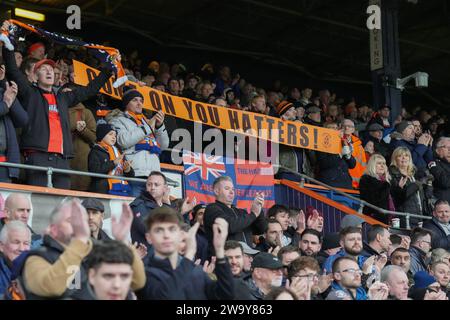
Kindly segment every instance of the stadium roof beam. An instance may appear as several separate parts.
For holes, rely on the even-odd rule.
[[[238,1],[269,9],[284,13],[289,15],[293,15],[297,17],[301,17],[305,19],[322,22],[322,23],[329,24],[351,30],[368,35],[368,30],[365,28],[352,25],[345,23],[332,20],[324,18],[309,14],[305,14],[301,12],[290,9],[280,7],[275,5],[264,3],[254,0],[236,0]],[[443,49],[433,46],[410,40],[399,38],[399,42],[402,43],[421,48],[444,53],[450,54],[450,50]]]

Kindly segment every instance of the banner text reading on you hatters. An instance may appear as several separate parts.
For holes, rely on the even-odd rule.
[[[136,88],[144,97],[143,107],[154,111],[161,110],[167,115],[190,121],[199,122],[210,126],[245,134],[287,145],[330,153],[337,154],[341,152],[341,142],[337,131],[314,126],[292,121],[285,121],[277,118],[246,111],[242,111],[199,102],[165,93],[146,86],[139,86],[135,83],[128,81],[128,85]],[[99,71],[78,61],[73,60],[75,84],[85,86],[96,77]],[[121,100],[121,92],[112,86],[112,77],[99,92]]]

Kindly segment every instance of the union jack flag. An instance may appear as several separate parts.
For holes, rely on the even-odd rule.
[[[200,170],[202,180],[208,181],[210,176],[208,175],[210,174],[215,178],[219,178],[222,174],[226,173],[226,169],[223,157],[219,156],[207,155],[202,153],[188,152],[183,153],[183,161],[185,166],[185,170],[184,172],[186,176],[190,175]]]

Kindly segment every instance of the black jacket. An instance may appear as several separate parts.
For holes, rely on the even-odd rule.
[[[210,254],[213,255],[214,249],[212,248],[213,238],[212,226],[216,218],[224,218],[229,224],[228,236],[227,240],[233,240],[246,242],[251,247],[253,247],[252,236],[264,233],[267,226],[264,217],[263,211],[258,217],[252,212],[249,215],[246,210],[237,208],[233,206],[231,208],[224,204],[218,201],[214,202],[216,203],[209,204],[206,208],[204,216],[204,225],[206,237],[209,244]]]
[[[99,236],[95,239],[96,238],[92,238],[98,241],[106,241],[113,240],[106,232],[101,229],[100,228],[98,235]]]
[[[352,189],[352,179],[349,173],[349,169],[353,169],[356,165],[356,161],[353,156],[349,159],[342,158],[338,155],[321,152],[317,152],[317,180],[322,182],[333,187],[339,188]]]
[[[390,155],[390,147],[383,139],[379,140],[374,137],[369,135],[366,142],[365,141],[364,146],[368,141],[372,141],[374,145],[374,150],[375,152],[380,154],[386,159],[388,159]]]
[[[6,153],[7,161],[13,163],[20,163],[20,157],[19,146],[16,133],[15,128],[23,128],[27,125],[29,120],[27,112],[23,108],[17,97],[9,109],[4,101],[3,103],[4,88],[0,88],[0,121],[2,121],[5,128],[6,138]],[[11,178],[19,178],[19,169],[10,167],[8,169],[10,179]]]
[[[262,291],[258,288],[253,280],[252,275],[251,273],[237,281],[237,290],[236,288],[237,293],[236,300],[262,300],[264,299],[264,295]]]
[[[96,143],[92,148],[89,154],[88,159],[88,167],[90,172],[103,174],[107,174],[114,169],[115,165],[113,161],[111,161],[108,152],[98,145]],[[90,191],[94,192],[107,194],[109,190],[108,180],[103,178],[95,178],[95,177],[91,179]],[[129,172],[124,174],[123,176],[130,177],[134,177],[134,170],[131,168]]]
[[[438,248],[442,248],[448,251],[450,250],[450,235],[446,235],[445,231],[444,230],[441,226],[438,221],[434,216],[432,220],[426,220],[423,225],[423,227],[433,232],[432,239],[432,248],[434,249]]]
[[[391,185],[386,181],[381,181],[371,176],[364,174],[360,180],[360,198],[373,205],[379,207],[383,209],[388,210],[389,197]],[[388,216],[382,214],[375,210],[365,206],[363,210],[363,213],[372,217],[384,223],[388,224]]]
[[[258,244],[255,248],[255,250],[257,250],[261,252],[268,252],[270,248],[276,248],[272,246],[266,241],[266,240],[262,235],[259,239],[259,243]]]
[[[29,122],[22,134],[21,147],[22,150],[34,150],[47,152],[50,132],[48,119],[49,111],[48,103],[43,95],[44,91],[36,86],[30,84],[25,75],[18,69],[15,61],[14,52],[10,51],[3,47],[3,56],[5,61],[7,78],[17,83],[19,91],[19,99],[29,116]],[[72,91],[66,92],[59,91],[55,94],[61,123],[63,138],[63,155],[68,158],[73,157],[72,137],[70,127],[68,108],[74,106],[79,103],[98,93],[99,89],[104,85],[111,75],[110,71],[103,70],[98,76],[85,87],[78,87]]]
[[[151,210],[158,207],[158,205],[152,196],[146,191],[142,192],[133,202],[129,203],[134,215],[131,228],[131,238],[133,243],[135,242],[142,243],[149,247],[149,245],[145,237],[146,229],[144,222],[150,213]]]
[[[422,184],[418,181],[412,182],[409,178],[403,188],[399,188],[399,183],[403,175],[399,170],[399,169],[393,166],[389,166],[389,170],[392,178],[391,183],[391,194],[393,198],[396,210],[400,212],[405,212],[418,215],[430,215],[427,209],[427,205],[423,190]],[[416,218],[411,218],[410,221],[412,225],[416,225],[421,220]],[[404,218],[401,216],[402,226],[405,226]]]
[[[231,300],[234,296],[234,279],[229,265],[226,259],[216,262],[215,273],[217,276],[217,281],[211,280],[201,267],[194,264],[191,260],[181,257],[177,267],[174,271],[171,265],[169,259],[160,259],[152,255],[145,258],[144,261],[147,279],[145,287],[136,293],[139,299],[150,300]]]
[[[369,245],[368,243],[364,242],[363,243],[363,249],[360,255],[365,257],[368,258],[374,255],[377,256],[378,256],[381,254],[378,252]]]
[[[435,162],[437,164],[429,169],[434,178],[433,184],[434,192],[434,196],[438,199],[442,199],[448,201],[450,204],[450,163],[443,159],[436,159]]]

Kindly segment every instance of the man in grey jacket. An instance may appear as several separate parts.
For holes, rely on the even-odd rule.
[[[127,160],[129,160],[137,178],[147,179],[148,175],[153,171],[160,171],[159,154],[169,146],[169,137],[164,124],[164,112],[158,111],[150,120],[142,113],[143,105],[143,97],[141,93],[134,89],[130,89],[126,91],[125,90],[122,99],[122,105],[125,110],[124,112],[112,112],[107,118],[108,122],[117,130],[117,143],[122,149]],[[133,196],[139,196],[141,191],[145,189],[145,184],[138,183],[130,181]]]

